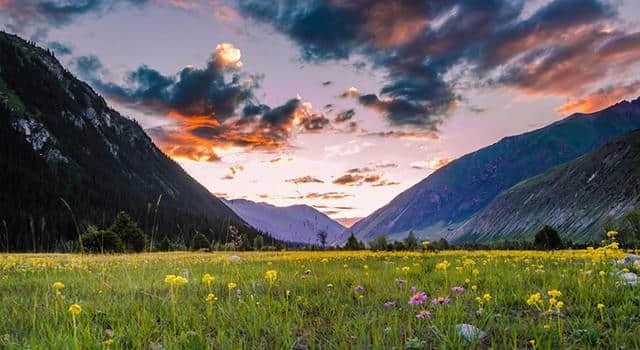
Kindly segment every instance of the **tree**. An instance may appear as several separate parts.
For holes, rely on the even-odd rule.
[[[263,236],[259,235],[254,238],[254,249],[257,250],[261,250],[264,245],[264,240]]]
[[[210,249],[210,243],[206,236],[202,233],[197,231],[193,238],[192,243],[192,250]]]
[[[344,248],[347,250],[359,250],[363,249],[362,244],[363,243],[359,242],[352,232],[350,236],[349,236]]]
[[[636,241],[640,241],[640,207],[630,212],[625,215],[625,220],[627,228],[631,235]]]
[[[171,250],[171,244],[169,240],[168,236],[164,236],[163,240],[161,240],[161,241],[158,248],[159,251],[163,251],[166,252]]]
[[[536,233],[534,240],[534,245],[539,249],[550,250],[554,249],[558,249],[562,247],[562,241],[557,231],[552,227],[547,225],[542,229]]]
[[[414,234],[413,230],[410,230],[408,235],[406,239],[404,241],[404,246],[409,250],[414,250],[418,249],[418,241]]]
[[[123,243],[127,251],[141,252],[144,248],[146,243],[146,237],[142,230],[138,226],[130,217],[126,212],[121,211],[117,215],[113,224],[109,229],[119,236]]]
[[[328,234],[326,230],[319,230],[317,234],[318,240],[323,249],[324,248],[325,248]]]
[[[83,247],[86,251],[96,253],[118,253],[124,251],[124,246],[122,241],[119,236],[110,230],[100,230],[95,226],[91,225],[87,227],[86,232],[82,235]]]
[[[387,242],[387,238],[385,234],[382,234],[378,236],[372,241],[368,243],[371,250],[376,251],[381,251],[386,250],[388,245]]]

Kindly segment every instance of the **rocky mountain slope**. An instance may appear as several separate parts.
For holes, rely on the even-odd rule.
[[[399,195],[386,205],[354,225],[349,231],[353,231],[359,239],[367,241],[381,234],[387,234],[394,238],[402,238],[412,229],[422,238],[436,239],[445,236],[483,208],[501,192],[523,180],[541,173],[555,166],[574,159],[608,142],[613,138],[640,127],[640,99],[631,102],[624,101],[598,112],[590,114],[576,114],[537,130],[515,136],[507,137],[494,144],[464,156],[450,163]]]
[[[447,238],[456,242],[481,241],[492,241],[508,239],[524,239],[531,240],[536,231],[549,224],[559,230],[564,238],[575,240],[585,240],[596,239],[602,232],[602,222],[608,218],[618,219],[630,210],[640,206],[640,131],[635,131],[617,138],[598,149],[574,160],[551,169],[539,175],[523,181],[500,194],[483,209],[460,227],[449,234]]]
[[[62,243],[78,236],[73,216],[61,199],[68,203],[79,226],[89,224],[108,225],[118,210],[126,210],[149,234],[155,221],[159,236],[167,235],[188,241],[196,228],[213,238],[222,239],[230,223],[238,226],[251,237],[258,233],[236,215],[233,211],[192,178],[176,163],[162,153],[137,123],[121,115],[106,104],[105,100],[94,92],[90,86],[74,78],[55,58],[53,54],[15,36],[0,32],[0,169],[0,182],[4,188],[0,193],[0,223],[2,234],[13,250],[58,249]],[[161,195],[159,211],[155,216],[155,207]]]
[[[243,199],[227,200],[225,202],[230,207],[242,218],[248,223],[254,227],[264,232],[268,233],[273,237],[280,240],[291,242],[309,244],[319,244],[318,237],[318,233],[322,231],[327,233],[326,244],[334,244],[345,227],[330,218],[326,215],[311,207],[306,205],[296,205],[285,207],[279,207],[266,203],[258,203]]]

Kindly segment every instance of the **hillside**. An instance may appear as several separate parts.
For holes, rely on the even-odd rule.
[[[289,242],[312,244],[318,244],[318,233],[324,230],[327,234],[326,244],[334,244],[345,227],[330,218],[326,215],[311,207],[306,205],[296,205],[285,207],[279,207],[266,203],[258,203],[242,199],[231,200],[225,201],[236,213],[248,223],[254,227],[264,232],[268,233],[273,237],[277,239]]]
[[[492,241],[508,239],[531,239],[535,233],[545,225],[550,225],[559,230],[564,238],[583,241],[597,238],[602,231],[601,223],[608,217],[619,218],[628,211],[640,206],[640,131],[635,131],[618,138],[596,150],[574,160],[551,169],[538,176],[526,180],[516,185],[497,196],[490,204],[452,233],[447,238],[456,242],[481,241]]]
[[[395,238],[402,238],[412,229],[422,238],[436,239],[447,235],[484,207],[501,192],[523,180],[541,173],[553,167],[574,159],[603,145],[613,138],[640,127],[640,98],[632,102],[624,101],[598,112],[590,114],[576,114],[537,130],[515,136],[507,137],[494,144],[464,156],[450,163],[399,195],[386,205],[354,225],[349,231],[353,231],[359,239],[367,241],[383,233]]]
[[[242,232],[254,237],[258,233],[159,150],[138,123],[123,116],[113,109],[85,83],[78,80],[65,70],[50,52],[37,47],[15,36],[0,32],[0,169],[0,182],[5,187],[0,193],[0,220],[3,236],[7,235],[12,250],[50,250],[60,248],[64,242],[77,238],[76,229],[72,215],[63,203],[62,198],[69,204],[80,227],[90,223],[107,226],[119,210],[126,210],[149,234],[155,221],[159,230],[157,236],[169,235],[174,239],[188,241],[196,228],[217,240],[224,239],[229,223],[240,227]],[[156,202],[161,195],[159,211],[154,221]]]

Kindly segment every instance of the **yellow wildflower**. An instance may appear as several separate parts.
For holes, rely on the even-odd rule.
[[[61,288],[62,289],[65,287],[63,283],[61,282],[56,282],[53,284],[53,288],[55,288],[58,292]]]
[[[209,293],[205,300],[207,301],[205,302],[211,303],[216,301],[219,299],[214,295],[216,294],[210,293]]]
[[[227,286],[228,286],[228,290],[229,288],[230,290],[236,288],[237,286],[237,284],[233,282],[229,282]]]
[[[80,305],[76,304],[72,304],[69,308],[68,311],[73,315],[77,315],[81,313],[82,311],[82,309]]]
[[[203,283],[209,285],[213,283],[215,281],[215,277],[214,277],[207,273],[203,276],[202,281]]]

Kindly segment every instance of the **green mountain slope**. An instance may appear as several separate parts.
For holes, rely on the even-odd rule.
[[[62,67],[52,54],[15,36],[0,32],[0,169],[0,181],[3,187],[0,197],[0,244],[5,245],[6,235],[12,249],[23,250],[41,249],[46,250],[58,248],[63,242],[77,238],[76,229],[71,215],[62,202],[61,197],[68,202],[81,226],[90,223],[106,226],[120,209],[127,211],[149,234],[152,230],[154,212],[158,197],[162,196],[156,221],[160,236],[168,235],[176,239],[189,240],[196,229],[219,241],[227,238],[228,224],[235,224],[250,238],[258,234],[223,203],[183,171],[181,167],[162,153],[138,124],[115,111],[86,84],[76,79]]]

